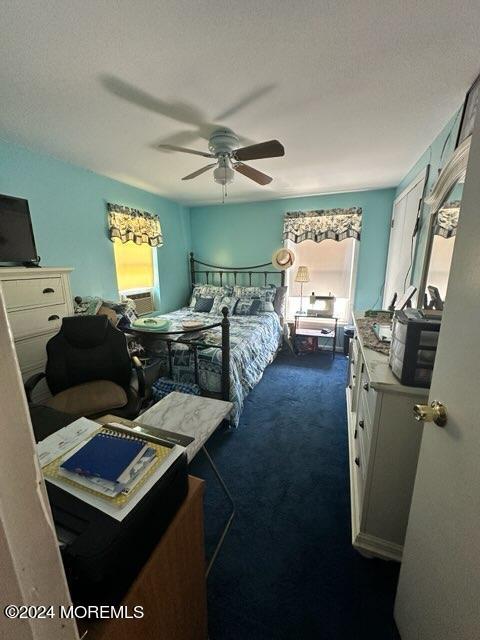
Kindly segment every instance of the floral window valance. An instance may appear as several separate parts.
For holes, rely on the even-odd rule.
[[[362,209],[358,207],[353,207],[349,209],[338,209],[290,212],[285,214],[283,238],[297,244],[309,239],[318,243],[327,239],[341,241],[347,238],[354,238],[359,240],[361,232]]]
[[[434,225],[434,234],[447,238],[455,236],[457,228],[460,208],[460,201],[453,201],[447,203],[438,210]]]
[[[148,244],[153,247],[163,246],[163,239],[160,222],[158,216],[147,212],[111,203],[107,203],[108,209],[108,214],[109,236],[112,241],[116,238],[120,238],[123,243],[131,241],[137,244]]]

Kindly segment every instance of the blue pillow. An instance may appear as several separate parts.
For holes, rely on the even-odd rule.
[[[256,315],[260,310],[262,303],[261,298],[240,298],[237,303],[234,311],[234,315]]]
[[[215,298],[209,297],[211,298],[205,297],[201,297],[197,298],[195,303],[194,310],[196,312],[204,312],[209,313],[213,305],[214,299]]]

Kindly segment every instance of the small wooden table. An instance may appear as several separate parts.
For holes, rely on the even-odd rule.
[[[87,631],[85,640],[130,640],[137,638],[144,640],[206,640],[208,636],[203,517],[203,503],[204,481],[189,475],[189,488],[187,496],[157,546],[131,586],[121,603],[132,614],[135,606],[143,606],[144,617],[133,619],[106,619],[93,622],[79,622],[80,637]]]

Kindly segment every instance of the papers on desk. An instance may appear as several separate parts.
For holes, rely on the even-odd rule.
[[[64,467],[61,463],[75,458],[76,453],[89,444],[100,434],[109,434],[108,429],[88,419],[81,418],[37,444],[37,449],[43,473],[46,480],[119,521],[123,520],[148,492],[184,451],[184,447],[176,445],[166,447],[155,443],[144,441],[147,446],[142,457],[136,461],[136,467],[130,469],[128,482],[119,487],[118,483],[93,475],[81,475]],[[119,425],[115,425],[116,430],[115,439],[132,438],[137,441],[140,437],[130,429]],[[150,454],[153,450],[155,455]]]
[[[82,417],[73,422],[69,425],[55,432],[37,444],[37,452],[42,469],[60,456],[65,454],[93,435],[100,428],[99,424],[91,420]]]

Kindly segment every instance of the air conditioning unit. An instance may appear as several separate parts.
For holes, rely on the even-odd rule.
[[[136,309],[137,314],[140,316],[148,314],[155,310],[154,303],[153,293],[151,290],[137,293],[129,293],[126,297],[134,301]]]

